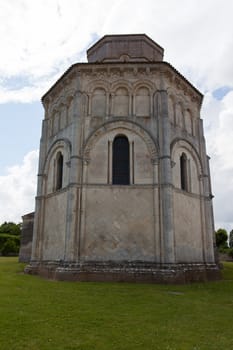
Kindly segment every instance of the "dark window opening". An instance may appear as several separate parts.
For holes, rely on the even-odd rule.
[[[113,164],[112,171],[113,175],[112,182],[114,184],[124,185],[128,185],[130,184],[130,180],[129,151],[129,143],[127,137],[123,136],[118,136],[114,139],[113,146]]]
[[[180,167],[181,185],[181,189],[187,191],[188,191],[188,180],[187,161],[187,157],[185,153],[182,153],[181,157],[180,158]]]
[[[63,176],[63,156],[60,151],[57,156],[56,167],[56,190],[58,190],[62,188]]]

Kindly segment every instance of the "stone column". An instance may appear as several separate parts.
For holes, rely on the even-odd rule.
[[[108,120],[109,118],[109,106],[110,98],[110,94],[108,91],[106,94],[106,101],[105,116],[105,120]]]
[[[78,257],[78,241],[80,222],[79,224],[80,218],[81,204],[80,202],[82,186],[82,169],[83,165],[82,156],[83,134],[83,116],[82,95],[79,91],[74,97],[73,102],[73,121],[71,126],[72,130],[71,137],[71,141],[72,147],[70,161],[70,170],[69,183],[67,197],[66,229],[65,247],[64,256],[64,261],[69,262],[73,261],[77,261]]]
[[[31,258],[32,261],[37,261],[42,259],[43,232],[44,212],[44,206],[45,184],[46,178],[44,172],[45,161],[47,152],[47,143],[48,135],[49,119],[47,118],[42,121],[42,134],[40,142],[40,150],[39,165],[37,183],[37,193],[35,207],[35,213],[33,229],[32,253]]]
[[[161,260],[161,241],[160,222],[160,212],[159,205],[160,207],[159,198],[159,190],[158,186],[159,180],[159,168],[158,159],[157,157],[150,160],[152,161],[153,171],[153,207],[154,227],[154,246],[155,262],[160,264]]]
[[[108,184],[112,184],[112,149],[113,141],[111,140],[109,141],[108,142],[108,177],[107,175],[108,180]]]
[[[130,155],[129,154],[130,158],[130,183],[131,185],[134,184],[134,157],[134,141],[130,141],[129,149]]]
[[[164,90],[160,90],[160,102],[161,102],[159,114],[158,116],[159,120],[159,134],[160,156],[160,196],[161,218],[162,244],[161,259],[163,263],[175,263],[174,242],[173,217],[173,200],[172,177],[171,165],[170,144],[170,125],[168,113],[168,105],[167,92]]]
[[[206,148],[204,135],[203,128],[203,123],[201,119],[199,122],[199,142],[200,152],[202,164],[202,186],[203,190],[201,202],[203,210],[202,220],[203,240],[203,252],[205,262],[212,263],[217,259],[216,255],[214,251],[215,238],[214,235],[214,220],[213,216],[212,195],[209,164],[209,159],[206,155]]]
[[[110,106],[110,111],[109,115],[110,117],[114,116],[114,104],[115,100],[114,102],[115,96],[114,92],[113,94],[112,92],[110,96],[111,98],[111,102],[109,108]]]
[[[212,198],[214,197],[212,193],[211,178],[209,163],[210,158],[207,156],[208,177],[209,196],[209,200],[207,200],[207,204],[209,213],[207,213],[209,220],[209,238],[210,236],[208,243],[210,244],[210,248],[208,251],[207,258],[207,262],[213,262],[218,263],[219,261],[216,243],[215,231],[214,222],[214,218],[213,205]]]

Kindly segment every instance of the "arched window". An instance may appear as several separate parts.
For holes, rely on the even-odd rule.
[[[130,176],[129,147],[129,142],[126,136],[121,135],[116,137],[115,138],[113,144],[113,154],[112,175],[112,184],[127,185],[131,184],[130,183]]]
[[[63,156],[61,152],[58,152],[56,159],[56,183],[55,190],[58,190],[62,188],[63,176]]]
[[[181,185],[181,189],[187,191],[188,191],[188,162],[187,157],[185,153],[182,153],[181,157],[180,158],[180,171]]]

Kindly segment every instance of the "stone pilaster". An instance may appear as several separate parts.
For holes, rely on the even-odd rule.
[[[167,92],[163,90],[160,93],[160,103],[159,122],[160,138],[159,136],[160,152],[160,189],[161,211],[161,233],[162,239],[161,256],[162,262],[171,263],[175,263],[174,242],[173,219],[173,203],[172,180],[171,164],[170,147],[170,124],[168,114],[168,109]]]
[[[202,200],[203,214],[203,229],[204,235],[203,239],[204,249],[204,256],[205,262],[212,263],[216,260],[216,255],[214,251],[214,243],[215,239],[214,234],[214,219],[213,215],[212,194],[209,164],[209,159],[206,155],[206,147],[203,129],[203,123],[200,119],[199,126],[199,135],[200,139],[199,140],[200,154],[202,162],[203,169],[202,180],[203,196]]]
[[[37,182],[37,194],[35,206],[35,213],[33,231],[32,251],[31,260],[38,260],[42,258],[41,248],[42,244],[43,234],[44,210],[43,211],[44,206],[44,202],[45,180],[44,169],[46,156],[47,152],[47,145],[48,133],[49,121],[47,118],[42,121],[42,135],[40,141],[39,164]]]
[[[65,244],[64,261],[72,261],[77,260],[77,256],[79,251],[79,244],[80,226],[81,214],[80,216],[81,208],[82,177],[83,160],[82,159],[83,133],[83,118],[82,113],[83,109],[82,102],[83,101],[81,92],[79,92],[74,96],[73,105],[73,112],[72,133],[71,140],[72,146],[70,164],[70,176],[67,197],[66,227],[66,235]]]

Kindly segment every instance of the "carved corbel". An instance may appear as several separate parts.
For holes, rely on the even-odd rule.
[[[151,164],[154,166],[159,164],[159,160],[158,157],[154,157],[152,158],[151,159]]]
[[[171,168],[174,168],[176,164],[177,163],[171,160]]]

